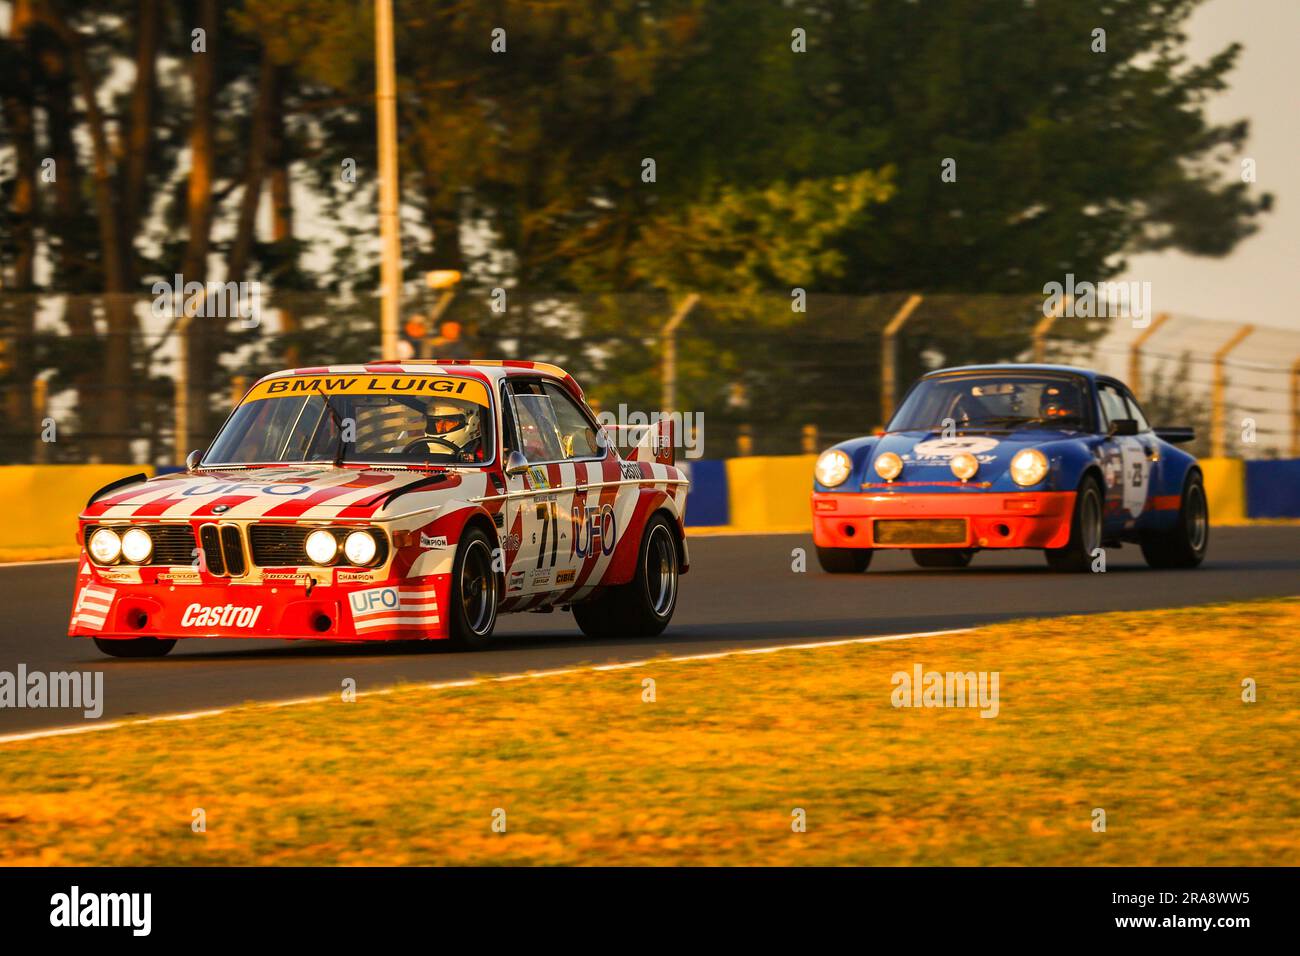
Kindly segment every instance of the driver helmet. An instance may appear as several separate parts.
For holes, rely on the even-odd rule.
[[[1073,395],[1068,394],[1068,390],[1060,385],[1050,384],[1043,389],[1040,400],[1039,417],[1048,421],[1077,415],[1077,410],[1074,406]]]
[[[431,402],[426,409],[425,422],[425,436],[445,440],[463,449],[480,436],[480,408],[475,403],[463,400],[439,398]]]

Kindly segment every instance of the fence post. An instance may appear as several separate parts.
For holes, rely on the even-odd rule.
[[[1214,354],[1211,427],[1212,457],[1219,458],[1225,457],[1227,448],[1225,395],[1226,389],[1225,360],[1228,354],[1255,330],[1253,325],[1244,325]]]
[[[48,459],[48,444],[44,439],[44,420],[47,414],[48,392],[48,382],[46,378],[37,377],[32,380],[32,394],[33,416],[36,429],[36,440],[34,448],[35,453],[34,457],[37,464],[45,464]]]
[[[662,388],[661,402],[663,413],[671,412],[675,406],[676,362],[675,331],[678,327],[695,307],[701,297],[696,293],[691,293],[682,302],[662,329],[663,345]]]
[[[1143,346],[1170,317],[1169,313],[1162,312],[1157,315],[1149,326],[1140,333],[1130,346],[1129,355],[1129,371],[1127,383],[1135,398],[1142,400],[1142,372],[1141,363]]]
[[[895,314],[885,328],[882,334],[881,380],[881,421],[887,424],[892,415],[896,393],[896,335],[922,300],[922,296],[913,293]]]

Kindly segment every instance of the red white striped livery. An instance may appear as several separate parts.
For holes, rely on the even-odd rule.
[[[83,552],[69,634],[94,637],[103,651],[121,657],[165,654],[179,637],[244,637],[349,641],[449,639],[469,648],[486,644],[500,612],[570,608],[584,632],[598,636],[651,635],[666,627],[675,607],[679,575],[689,568],[683,525],[687,478],[673,463],[673,435],[665,422],[646,429],[625,456],[592,413],[572,376],[543,362],[435,361],[332,366],[279,371],[254,383],[203,455],[192,455],[186,472],[147,479],[137,475],[100,489],[79,517]]]

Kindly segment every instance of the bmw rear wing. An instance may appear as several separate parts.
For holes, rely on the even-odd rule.
[[[664,417],[653,423],[633,425],[605,424],[603,428],[607,443],[614,445],[623,459],[628,461],[651,462],[668,465],[675,464],[675,432],[672,418]]]

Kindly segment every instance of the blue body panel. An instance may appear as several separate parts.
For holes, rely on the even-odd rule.
[[[909,494],[952,493],[957,480],[949,469],[952,455],[963,452],[974,454],[981,466],[966,488],[969,494],[973,485],[985,493],[1076,491],[1089,475],[1099,482],[1105,495],[1105,533],[1110,540],[1132,540],[1140,531],[1172,528],[1177,519],[1178,507],[1168,507],[1173,496],[1180,496],[1190,471],[1197,468],[1196,458],[1148,430],[1133,436],[1112,436],[1105,430],[1037,426],[1020,429],[957,430],[947,437],[937,431],[891,431],[882,435],[857,437],[833,446],[849,455],[853,469],[847,481],[830,489],[813,480],[816,492],[888,494],[891,487],[873,470],[876,459],[887,451],[897,454],[905,464],[898,491]],[[917,384],[938,376],[968,373],[1054,372],[1068,374],[1087,383],[1086,393],[1094,405],[1093,421],[1105,421],[1097,390],[1098,380],[1113,383],[1117,381],[1085,369],[1045,365],[993,365],[940,370],[923,377]],[[1037,448],[1049,461],[1049,471],[1040,483],[1025,487],[1014,482],[1008,469],[1013,456],[1024,448]]]

